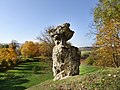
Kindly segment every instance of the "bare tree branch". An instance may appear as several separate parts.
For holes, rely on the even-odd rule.
[[[41,42],[44,42],[51,45],[49,46],[52,47],[54,46],[54,42],[52,38],[49,36],[48,31],[52,29],[53,27],[54,29],[54,26],[50,26],[43,31],[45,32],[41,32],[39,36],[36,37],[37,40]]]

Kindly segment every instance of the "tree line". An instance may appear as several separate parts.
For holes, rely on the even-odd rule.
[[[52,49],[54,45],[53,41],[52,40],[49,36],[47,36],[45,35],[49,33],[47,32],[49,29],[48,27],[43,34],[42,36],[38,36],[36,37],[39,41],[40,42],[27,41],[22,44],[19,44],[16,40],[12,40],[11,43],[7,44],[0,44],[0,69],[7,69],[18,64],[20,61],[21,60],[31,58],[35,58],[35,57],[39,58],[41,56],[47,57],[51,57],[52,55]]]

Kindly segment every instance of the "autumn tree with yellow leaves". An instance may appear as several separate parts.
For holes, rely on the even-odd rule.
[[[52,49],[48,43],[42,42],[39,44],[39,52],[41,56],[49,56],[47,57],[52,56]]]
[[[39,42],[35,43],[31,41],[26,41],[21,47],[20,49],[21,53],[24,58],[31,58],[41,56],[51,56],[52,52],[52,50],[49,46],[48,43],[43,42],[39,43],[37,43]]]
[[[120,0],[99,0],[99,2],[97,6],[96,8],[95,6],[94,13],[94,20],[97,32],[96,37],[96,44],[95,44],[97,48],[96,53],[97,60],[96,60],[95,64],[97,65],[108,66],[119,67],[120,65]]]
[[[17,55],[14,49],[10,48],[4,48],[0,49],[0,60],[4,59],[5,60],[12,60],[17,59]]]
[[[38,51],[38,47],[37,46],[34,42],[30,41],[26,41],[21,47],[21,52],[22,56],[26,58],[30,58],[35,57]]]
[[[17,64],[17,56],[18,56],[15,50],[11,48],[1,48],[0,51],[0,64],[1,68],[6,68],[13,65]]]

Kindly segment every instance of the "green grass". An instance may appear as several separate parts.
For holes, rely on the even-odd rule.
[[[29,62],[21,64],[13,69],[14,70],[8,70],[7,72],[1,73],[0,74],[0,90],[23,90],[29,87],[37,84],[49,79],[52,79],[53,78],[51,70],[51,65],[48,61],[48,63],[44,62],[40,61],[42,62]]]
[[[51,62],[47,61],[47,62],[40,61],[42,62],[29,62],[23,63],[16,67],[12,70],[10,70],[6,71],[8,72],[0,73],[0,90],[23,90],[30,87],[40,83],[47,80],[51,79],[52,80],[53,78],[51,66]],[[95,71],[99,69],[100,68],[90,66],[82,65],[80,67],[80,74],[83,75],[87,73],[90,73]]]
[[[83,65],[80,66],[80,75],[74,76],[63,80],[57,81],[53,81],[53,78],[51,66],[52,63],[48,61],[44,60],[45,61],[35,62],[29,62],[23,63],[16,67],[12,70],[8,70],[7,72],[1,73],[0,74],[0,90],[22,90],[26,89],[31,90],[81,90],[79,89],[84,90],[120,90],[120,68],[115,68],[117,69],[111,68],[105,68],[93,66]]]
[[[93,51],[81,51],[81,56],[86,55],[87,55]]]
[[[28,90],[41,90],[46,89],[44,90],[49,90],[49,88],[55,88],[56,88],[58,84],[60,84],[65,83],[63,84],[70,82],[72,82],[76,80],[75,78],[77,77],[78,79],[79,76],[78,74],[78,76],[74,76],[69,78],[66,80],[62,80],[53,82],[53,80],[48,80],[44,82],[42,82],[42,83],[29,88]],[[101,70],[101,68],[99,67],[93,66],[81,65],[80,68],[80,76],[82,76],[86,74],[93,73],[99,70]],[[59,90],[58,88],[57,90]],[[55,87],[54,86],[55,84]],[[50,86],[52,87],[49,87]]]
[[[90,73],[97,71],[101,69],[101,67],[94,66],[86,65],[81,64],[80,67],[80,75],[82,75]]]
[[[101,68],[95,67],[96,68],[97,69],[92,69],[95,68],[92,66],[93,67],[89,66],[85,66],[83,65],[81,69],[81,71],[82,75],[75,76],[62,80],[57,81],[49,80],[48,80],[37,85],[31,87],[26,90],[120,90],[120,68]],[[88,70],[86,69],[91,69],[91,73],[90,70],[87,74],[87,72],[83,74],[84,70]]]

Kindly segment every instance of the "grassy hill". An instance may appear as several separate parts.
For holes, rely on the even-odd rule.
[[[48,80],[37,85],[31,87],[26,90],[120,90],[120,68],[104,68],[89,66],[81,65],[80,69],[81,71],[81,75],[70,77],[66,79],[58,81]]]
[[[14,67],[14,69],[6,71],[7,72],[0,72],[0,90],[26,90],[24,89],[33,90],[120,90],[120,68],[105,68],[93,66],[83,65],[80,66],[80,75],[71,77],[63,80],[57,81],[53,81],[52,68],[51,66],[52,62],[48,60],[44,60],[46,61],[34,62],[30,62],[22,63],[16,67]]]

